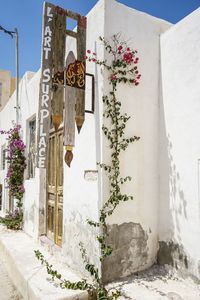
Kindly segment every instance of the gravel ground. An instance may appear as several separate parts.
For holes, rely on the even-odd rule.
[[[115,287],[121,290],[122,296],[118,299],[123,300],[200,300],[200,285],[199,285],[189,278],[183,279],[175,272],[170,268],[157,266],[153,266],[152,268],[146,271],[138,273],[137,275],[131,276],[126,279],[121,281],[114,284],[110,284],[109,287]]]
[[[22,298],[17,291],[11,281],[6,271],[2,262],[0,260],[0,300],[22,300]]]

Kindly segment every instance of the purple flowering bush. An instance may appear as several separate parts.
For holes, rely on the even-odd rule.
[[[11,229],[21,229],[22,221],[23,217],[22,206],[23,205],[22,201],[23,195],[25,191],[23,183],[24,179],[24,171],[26,167],[25,149],[25,145],[20,136],[20,131],[21,127],[20,125],[16,125],[8,131],[1,130],[0,133],[8,135],[8,139],[7,154],[6,159],[8,163],[8,169],[6,177],[7,187],[9,190],[10,196],[17,199],[16,208],[14,212],[9,212],[5,217],[0,219],[0,222],[4,224]]]

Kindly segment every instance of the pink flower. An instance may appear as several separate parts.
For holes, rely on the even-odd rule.
[[[128,53],[130,50],[129,46],[127,49]]]
[[[25,189],[23,185],[22,185],[20,186],[19,187],[19,192],[24,193],[25,191]]]
[[[125,52],[123,56],[123,60],[128,64],[130,64],[133,60],[133,54],[130,52]]]
[[[98,61],[94,58],[92,58],[92,61],[94,62]]]
[[[111,77],[111,81],[116,81],[117,79],[116,75],[114,74],[112,74]]]
[[[121,45],[118,47],[118,51],[121,51],[123,48]]]
[[[83,57],[87,60],[88,58],[88,56]]]
[[[96,56],[96,54],[97,53],[93,52],[93,55]]]
[[[87,53],[90,54],[91,52],[91,50],[87,50]]]

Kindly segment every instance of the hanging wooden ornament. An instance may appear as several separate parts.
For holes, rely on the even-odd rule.
[[[84,67],[84,71],[83,76],[84,84],[85,82],[85,64],[86,44],[86,34],[87,22],[87,18],[79,15],[78,19],[77,30],[77,60],[81,62],[82,62],[82,71]],[[82,127],[85,119],[85,84],[84,85],[84,89],[80,89],[80,88],[76,90],[76,117],[75,117],[78,133],[80,133]]]
[[[73,81],[73,72],[71,72],[70,66],[72,66],[75,62],[75,57],[72,51],[70,51],[67,57],[66,63],[65,82],[65,98],[64,127],[64,136],[65,156],[65,160],[66,164],[70,167],[72,159],[73,159],[73,148],[75,144],[75,114],[76,92],[76,88],[74,87],[69,85],[69,80]]]

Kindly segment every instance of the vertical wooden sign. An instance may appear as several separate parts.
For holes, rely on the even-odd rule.
[[[53,23],[54,14],[53,9],[54,6],[52,4],[45,2],[43,10],[43,24],[42,47],[42,52],[41,71],[41,75],[39,95],[39,103],[38,122],[38,126],[37,157],[37,166],[40,168],[46,168],[47,153],[50,121],[51,101],[51,93],[52,71],[52,55],[53,49],[52,45]]]
[[[75,113],[76,93],[76,87],[66,85],[66,79],[65,82],[65,106],[64,127],[64,143],[66,150],[65,156],[65,160],[66,164],[70,167],[71,162],[73,158],[73,154],[72,152],[75,142]],[[66,64],[66,70],[68,69],[69,65],[74,63],[76,59],[72,51],[70,51],[67,57]]]
[[[58,72],[63,72],[64,68],[65,52],[66,28],[66,16],[65,12],[61,10],[60,13],[55,15],[54,20],[54,29],[53,38],[54,42],[53,61],[53,75],[60,73]],[[55,128],[55,130],[57,130],[63,119],[64,94],[64,86],[60,84],[57,84],[53,83],[52,109],[52,121]]]
[[[83,61],[85,60],[86,48],[86,33],[87,21],[86,17],[78,15],[77,38],[77,58],[79,61]],[[81,129],[84,122],[85,116],[85,91],[81,89],[77,89],[76,92],[76,115],[75,119],[78,132],[80,132]]]

